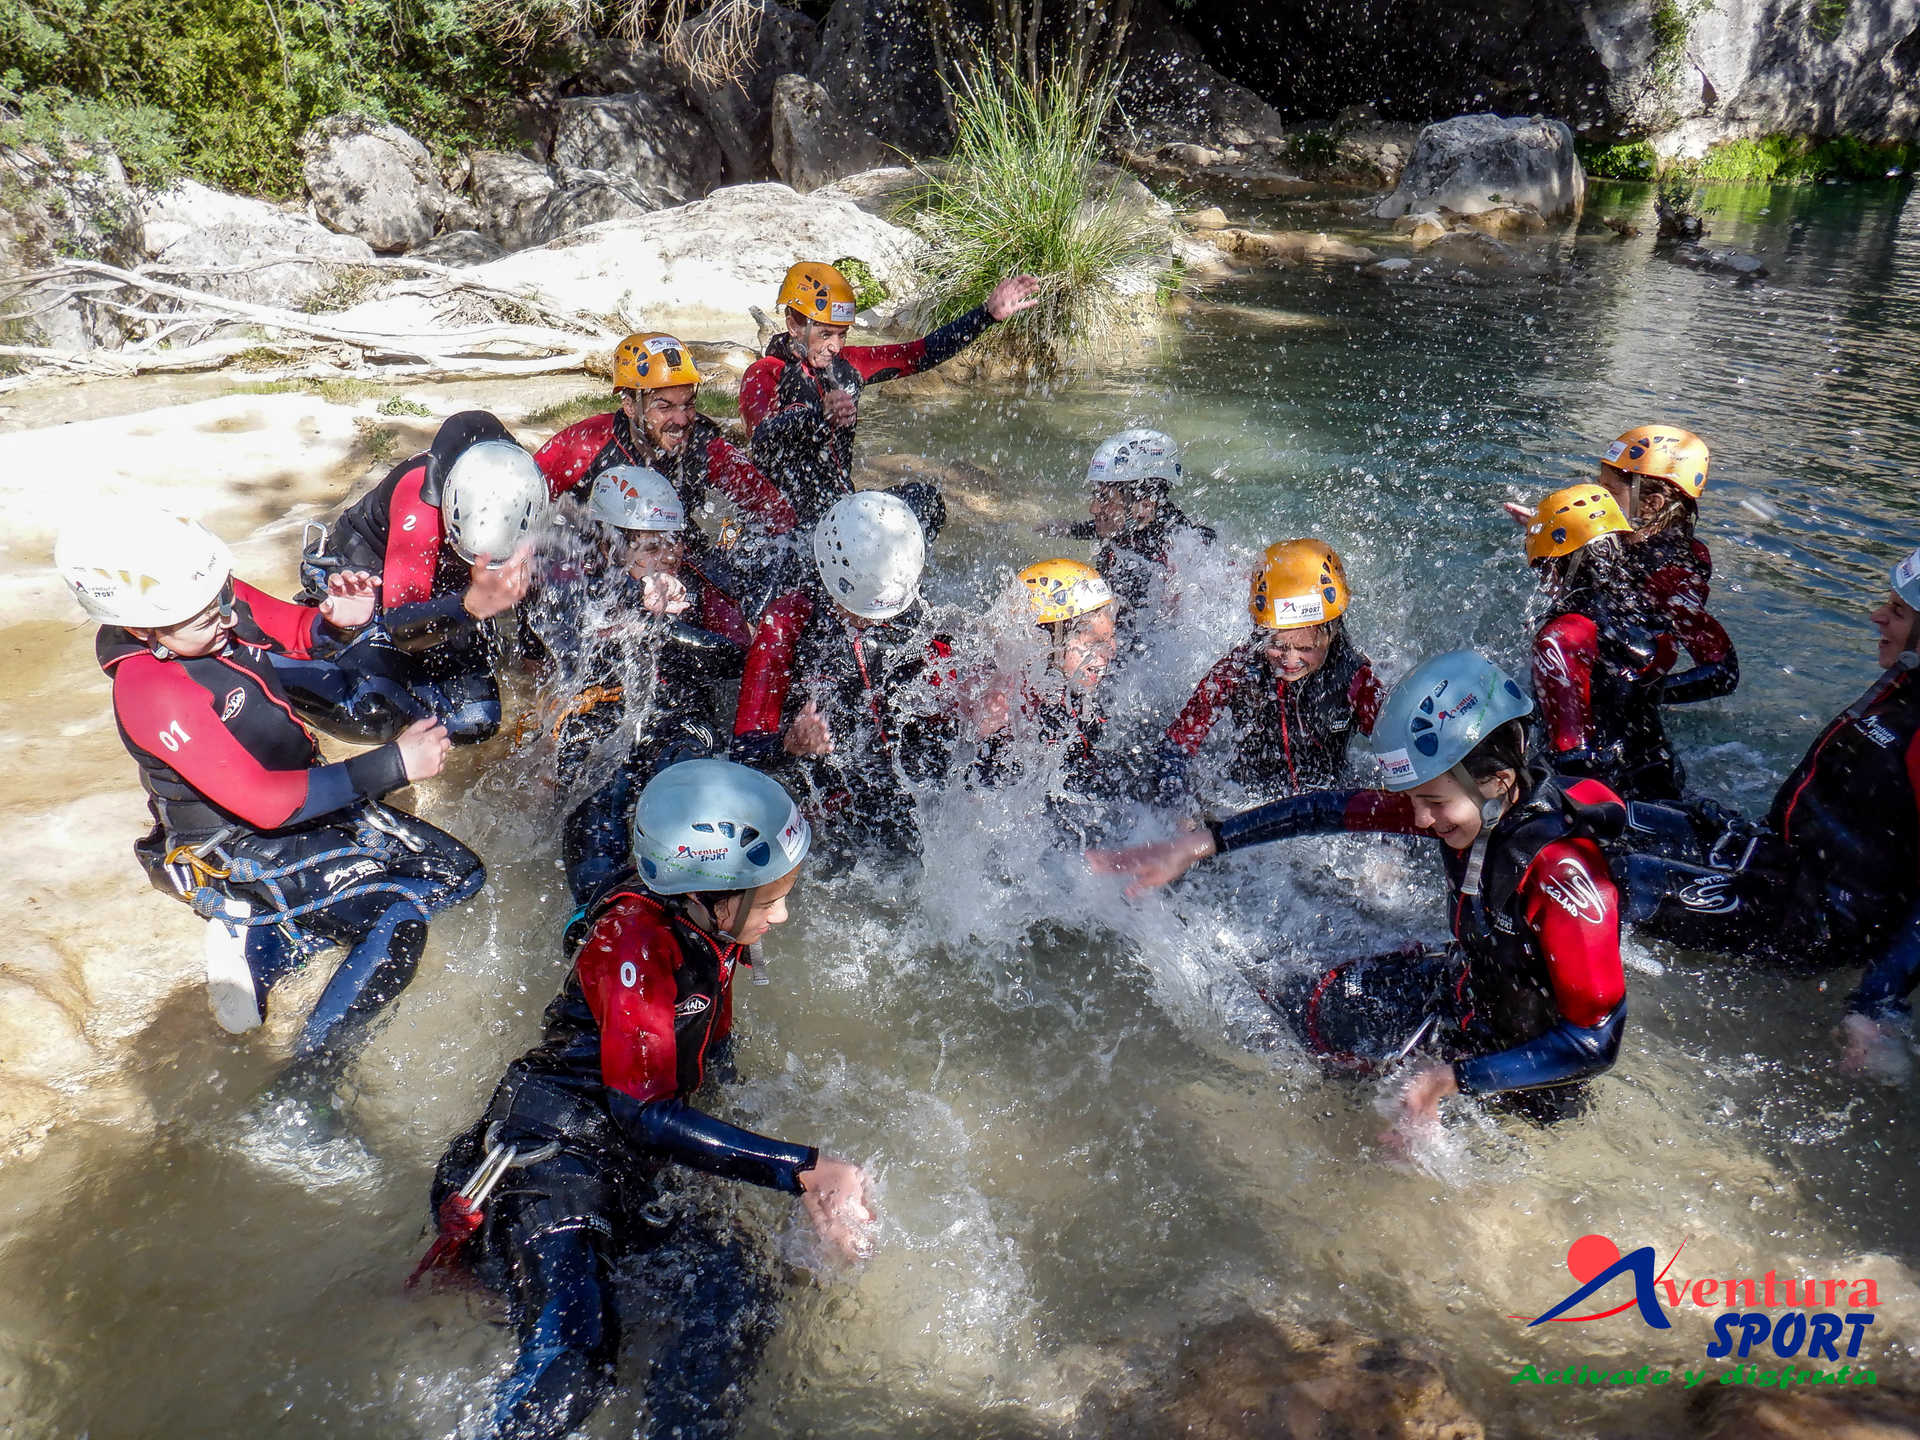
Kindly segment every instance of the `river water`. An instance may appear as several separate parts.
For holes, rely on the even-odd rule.
[[[1852,976],[1799,980],[1635,945],[1627,1044],[1587,1116],[1548,1132],[1461,1106],[1442,1138],[1403,1162],[1380,1150],[1382,1087],[1323,1081],[1270,1033],[1248,976],[1441,934],[1437,864],[1417,847],[1299,841],[1222,863],[1174,896],[1129,905],[1036,831],[1022,797],[930,801],[926,868],[870,867],[801,886],[797,918],[769,944],[768,986],[742,986],[742,1082],[721,1113],[871,1163],[883,1218],[876,1257],[855,1277],[819,1273],[780,1196],[733,1199],[793,1273],[785,1323],[753,1388],[744,1433],[900,1436],[1067,1434],[1088,1388],[1174,1361],[1179,1327],[1249,1311],[1397,1337],[1429,1352],[1497,1436],[1670,1433],[1686,1401],[1674,1390],[1541,1390],[1507,1383],[1522,1364],[1701,1367],[1712,1314],[1683,1307],[1666,1333],[1624,1317],[1544,1337],[1516,1321],[1567,1293],[1566,1245],[1591,1231],[1679,1257],[1676,1276],[1873,1277],[1881,1304],[1861,1354],[1885,1378],[1914,1379],[1920,1232],[1905,1192],[1920,1123],[1914,1091],[1865,1089],[1832,1071],[1830,1034]],[[1034,539],[1033,522],[1074,518],[1091,445],[1125,423],[1166,427],[1187,446],[1187,509],[1220,527],[1227,557],[1195,568],[1174,626],[1119,696],[1125,717],[1166,716],[1241,624],[1244,585],[1229,569],[1275,538],[1317,533],[1344,553],[1356,594],[1350,630],[1391,678],[1430,651],[1468,644],[1523,664],[1532,596],[1515,532],[1498,507],[1584,477],[1613,434],[1655,416],[1689,425],[1715,447],[1701,531],[1715,551],[1714,607],[1742,652],[1740,692],[1670,718],[1697,787],[1757,812],[1819,725],[1872,679],[1871,609],[1890,563],[1920,539],[1920,207],[1907,188],[1716,191],[1713,241],[1764,252],[1773,279],[1744,288],[1667,264],[1643,241],[1580,236],[1561,284],[1389,284],[1342,269],[1289,271],[1210,290],[1163,339],[1049,395],[936,395],[872,406],[862,448],[961,459],[991,474],[960,496],[928,590],[959,615],[999,592],[1013,568],[1068,543]],[[524,759],[464,753],[420,807],[487,857],[493,881],[479,900],[437,924],[419,977],[353,1075],[353,1109],[371,1161],[317,1184],[233,1143],[233,1125],[273,1065],[272,1036],[243,1047],[212,1034],[196,1001],[171,1008],[139,1038],[153,1130],[57,1126],[30,1160],[2,1171],[5,1371],[0,1434],[449,1436],[470,1429],[512,1354],[494,1307],[473,1292],[404,1293],[432,1162],[537,1028],[562,972],[555,802]],[[52,692],[82,648],[9,633],[30,694]],[[1653,223],[1645,190],[1597,187],[1590,209]],[[623,1391],[588,1433],[629,1434],[637,1398]],[[13,731],[56,758],[55,728],[13,715]],[[75,924],[75,949],[116,943]]]

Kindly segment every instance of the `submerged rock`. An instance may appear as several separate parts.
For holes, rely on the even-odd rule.
[[[1876,1385],[1816,1391],[1794,1390],[1783,1392],[1716,1386],[1702,1393],[1693,1407],[1701,1440],[1920,1440],[1920,1395],[1896,1388]]]
[[[1394,192],[1379,204],[1376,214],[1393,219],[1414,210],[1448,210],[1463,216],[1504,207],[1527,206],[1548,219],[1578,211],[1584,199],[1585,175],[1575,154],[1572,133],[1564,122],[1543,116],[1512,117],[1485,114],[1461,116],[1427,126],[1422,131]]]
[[[1766,277],[1770,273],[1764,261],[1750,253],[1730,248],[1709,248],[1696,243],[1660,246],[1657,252],[1676,262],[1708,273],[1724,275],[1740,280],[1750,281]]]
[[[1464,1408],[1436,1361],[1402,1342],[1342,1329],[1313,1331],[1247,1313],[1183,1336],[1178,1371],[1119,1397],[1106,1390],[1090,1395],[1072,1432],[1075,1437],[1123,1440],[1409,1440],[1484,1440],[1484,1427]]]
[[[1199,237],[1243,263],[1281,266],[1302,263],[1368,263],[1378,258],[1374,251],[1320,232],[1289,231],[1275,232],[1228,228],[1223,230],[1203,232]]]

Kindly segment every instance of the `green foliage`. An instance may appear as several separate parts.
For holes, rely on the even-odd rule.
[[[429,417],[432,413],[425,405],[401,396],[392,396],[381,402],[377,409],[378,413],[384,416],[397,416]]]
[[[1652,67],[1655,78],[1665,88],[1678,82],[1685,60],[1685,53],[1694,20],[1713,8],[1714,0],[1657,0],[1650,17],[1654,41]]]
[[[1081,86],[1068,74],[1037,83],[983,69],[964,76],[955,96],[957,142],[949,165],[903,205],[899,216],[926,236],[930,249],[924,265],[930,320],[944,322],[980,304],[998,280],[1024,272],[1041,278],[1040,303],[989,332],[999,351],[1044,372],[1056,369],[1079,347],[1096,345],[1152,303],[1157,277],[1168,265],[1166,229],[1125,193],[1126,177],[1098,181],[1099,130],[1114,101],[1112,82]]]
[[[596,414],[604,413],[615,407],[610,391],[604,388],[580,393],[568,399],[551,403],[528,412],[525,418],[526,427],[534,430],[559,429]]]
[[[833,262],[833,266],[847,279],[854,291],[858,308],[863,311],[875,308],[889,298],[889,288],[874,275],[870,266],[859,258],[845,257]]]
[[[460,0],[0,0],[0,101],[15,113],[0,121],[0,140],[43,138],[58,132],[114,143],[134,180],[163,183],[178,165],[210,184],[251,193],[290,196],[302,189],[297,139],[312,121],[331,114],[355,110],[395,122],[440,149],[498,139],[509,129],[513,102],[533,73],[532,63],[509,56],[463,23]]]
[[[1819,38],[1829,42],[1836,40],[1844,29],[1850,6],[1851,0],[1812,0],[1808,24],[1809,30]]]
[[[1654,178],[1658,158],[1651,144],[1645,140],[1605,143],[1580,140],[1576,142],[1576,151],[1586,172],[1592,177],[1600,179],[1645,181]]]
[[[714,419],[736,419],[741,415],[738,394],[722,392],[710,385],[701,387],[696,393],[695,402],[697,412]]]
[[[1820,140],[1784,135],[1773,135],[1752,139],[1734,140],[1715,145],[1693,169],[1698,179],[1709,181],[1732,181],[1782,184],[1830,179],[1853,180],[1883,180],[1893,172],[1908,173],[1920,158],[1920,144],[1869,142],[1846,136]]]
[[[1310,168],[1323,168],[1334,164],[1338,153],[1338,144],[1335,136],[1327,132],[1311,131],[1289,136],[1287,144],[1287,154],[1300,166]]]

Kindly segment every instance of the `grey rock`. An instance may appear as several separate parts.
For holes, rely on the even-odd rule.
[[[1120,104],[1135,129],[1135,142],[1147,149],[1166,144],[1186,144],[1217,152],[1252,146],[1277,145],[1285,140],[1285,126],[1278,112],[1255,93],[1225,78],[1206,61],[1200,46],[1157,0],[1145,0],[1136,7],[1125,44],[1127,67],[1121,86]]]
[[[775,81],[785,73],[804,73],[816,48],[817,26],[808,16],[767,0],[755,0],[756,29],[753,47],[740,76],[733,82],[709,85],[682,71],[681,78],[688,96],[718,142],[725,160],[725,182],[732,185],[773,179],[777,173],[772,160],[772,104]],[[684,22],[684,29],[693,30],[702,22],[697,18]]]
[[[532,220],[533,244],[538,245],[601,222],[660,209],[649,195],[625,176],[604,171],[563,169],[558,183]]]
[[[510,252],[538,244],[539,214],[556,187],[556,179],[548,167],[528,157],[505,152],[481,151],[468,156],[468,186],[478,217],[475,227]]]
[[[846,199],[868,213],[884,220],[893,220],[899,206],[932,175],[942,170],[943,166],[909,167],[896,165],[863,171],[851,174],[820,187],[813,193],[822,198]]]
[[[1577,213],[1584,199],[1585,175],[1574,152],[1572,133],[1563,122],[1543,116],[1507,117],[1487,114],[1456,117],[1424,127],[1394,191],[1376,207],[1378,216],[1393,219],[1414,210],[1449,210],[1462,216],[1503,207],[1526,205],[1549,219]]]
[[[842,113],[824,86],[799,74],[781,75],[773,88],[771,157],[777,175],[796,191],[806,194],[841,178],[883,166],[888,157],[884,144]]]
[[[325,229],[302,216],[275,212],[270,220],[251,224],[227,219],[189,232],[155,256],[156,266],[179,267],[187,273],[165,276],[183,286],[258,304],[292,309],[312,303],[336,285],[341,268],[372,260],[374,252],[364,240]]]
[[[648,196],[655,209],[700,197],[721,183],[724,160],[713,135],[685,99],[676,80],[669,83],[654,89],[562,100],[558,105],[551,156],[555,166],[603,171],[623,177]]]
[[[924,6],[912,0],[835,0],[821,25],[817,55],[807,77],[823,86],[850,123],[916,159],[941,156],[950,150],[955,133],[946,84],[939,64],[939,48]]]
[[[60,257],[80,257],[124,265],[139,260],[140,208],[117,156],[107,147],[70,144],[53,151],[37,146],[18,149],[0,147],[0,250],[0,276],[17,276],[43,268]],[[69,351],[122,347],[126,338],[115,316],[86,298],[62,299],[60,293],[38,285],[7,293],[0,309],[25,317],[7,328],[7,343],[32,343]]]
[[[409,258],[460,267],[480,265],[502,257],[506,252],[499,244],[476,230],[464,229],[440,234],[408,252]]]
[[[1659,252],[1680,263],[1707,273],[1725,275],[1737,280],[1750,281],[1765,278],[1769,273],[1768,267],[1760,258],[1750,253],[1730,248],[1709,248],[1695,243],[1659,247]]]
[[[400,251],[428,239],[437,230],[447,195],[426,147],[400,128],[356,115],[335,115],[312,125],[301,139],[303,172],[316,214],[329,228],[360,238],[379,251]]]

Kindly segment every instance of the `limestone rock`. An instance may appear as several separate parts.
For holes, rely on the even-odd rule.
[[[1449,228],[1447,221],[1437,211],[1424,211],[1417,213],[1405,215],[1395,221],[1394,228],[1396,232],[1407,234],[1416,247],[1428,244],[1446,234]]]
[[[627,176],[603,171],[564,168],[559,171],[558,182],[537,210],[531,225],[531,243],[544,244],[590,226],[621,217],[646,213],[658,207],[650,203],[650,195]]]
[[[1227,229],[1230,223],[1223,210],[1217,207],[1209,207],[1183,214],[1179,218],[1181,224],[1191,231],[1210,231]]]
[[[657,65],[661,84],[620,94],[578,97],[559,101],[551,157],[557,167],[606,171],[634,184],[656,208],[697,198],[721,183],[724,161],[711,132],[686,102],[663,60],[655,63],[650,54],[636,58],[635,65]]]
[[[1701,1440],[1920,1440],[1920,1394],[1891,1386],[1827,1387],[1817,1391],[1797,1389],[1778,1391],[1716,1386],[1701,1393],[1693,1407]]]
[[[1415,209],[1446,209],[1465,216],[1504,206],[1529,205],[1543,217],[1556,218],[1578,211],[1584,198],[1585,175],[1574,153],[1572,133],[1563,122],[1542,116],[1508,118],[1490,114],[1461,116],[1424,127],[1394,192],[1378,205],[1377,215],[1394,219]]]
[[[362,239],[377,251],[402,251],[427,239],[437,230],[445,203],[445,190],[431,156],[422,144],[397,126],[375,122],[361,115],[334,115],[310,127],[300,140],[304,175],[317,217],[331,229]]]
[[[1198,42],[1175,22],[1169,11],[1155,0],[1144,0],[1135,7],[1124,48],[1127,66],[1122,80],[1120,102],[1139,138],[1149,146],[1175,142],[1221,153],[1256,145],[1278,145],[1285,140],[1285,127],[1278,113],[1259,96],[1227,79],[1208,63]]]
[[[888,157],[882,142],[847,118],[824,86],[795,73],[778,78],[772,91],[772,162],[775,172],[796,191],[806,193],[843,177],[882,166]]]
[[[41,269],[62,255],[126,264],[139,259],[139,205],[117,157],[110,149],[72,144],[51,152],[43,147],[0,148],[0,276],[13,276]],[[57,294],[35,287],[10,294],[3,309],[29,314],[6,338],[68,350],[120,347],[125,338],[113,314],[84,299],[60,301]]]
[[[1483,1440],[1485,1429],[1463,1406],[1435,1361],[1398,1341],[1341,1330],[1316,1332],[1245,1314],[1183,1337],[1177,1373],[1120,1399],[1098,1391],[1088,1399],[1073,1435],[1128,1440],[1357,1440]]]
[[[817,28],[812,18],[769,0],[753,0],[756,29],[752,51],[737,81],[709,85],[683,72],[681,78],[689,98],[719,143],[725,162],[725,183],[738,184],[769,180],[776,176],[772,153],[772,106],[775,81],[783,74],[804,73],[816,46]],[[697,18],[682,23],[691,30],[703,23]]]
[[[938,165],[911,167],[894,165],[850,174],[818,188],[813,194],[823,197],[845,199],[883,220],[891,220],[897,206],[930,176],[945,168]]]
[[[557,186],[555,176],[545,165],[527,156],[504,152],[480,151],[468,156],[469,190],[480,218],[476,227],[507,250],[519,250],[540,242],[538,227],[541,210]]]
[[[408,252],[408,257],[451,266],[475,266],[500,258],[505,252],[501,246],[476,230],[467,229],[443,233]]]
[[[816,57],[806,76],[823,86],[851,124],[912,157],[944,156],[951,149],[954,132],[938,42],[928,18],[928,8],[911,0],[835,0],[820,27]],[[870,167],[871,161],[842,169],[839,174]]]
[[[594,225],[547,246],[510,255],[470,271],[476,280],[505,287],[532,286],[562,308],[619,316],[630,329],[669,329],[690,340],[739,338],[750,331],[749,307],[769,305],[795,255],[860,258],[895,294],[907,290],[921,242],[908,231],[867,213],[849,200],[815,194],[803,197],[785,185],[769,184],[722,188],[703,200],[672,209],[636,214]],[[389,302],[376,295],[360,312],[373,319]]]
[[[1503,205],[1468,214],[1455,216],[1448,212],[1449,216],[1470,228],[1495,236],[1541,234],[1548,228],[1546,220],[1531,205]]]
[[[281,210],[263,202],[227,194],[184,180],[167,191],[147,199],[140,208],[142,244],[158,267],[177,267],[186,272],[162,277],[192,288],[258,304],[296,308],[315,299],[335,285],[339,268],[372,260],[374,251],[367,241],[328,229],[300,213]]]
[[[1274,232],[1230,228],[1206,233],[1204,237],[1226,253],[1245,263],[1260,265],[1281,266],[1302,263],[1366,263],[1377,259],[1374,251],[1321,233],[1307,232]]]

